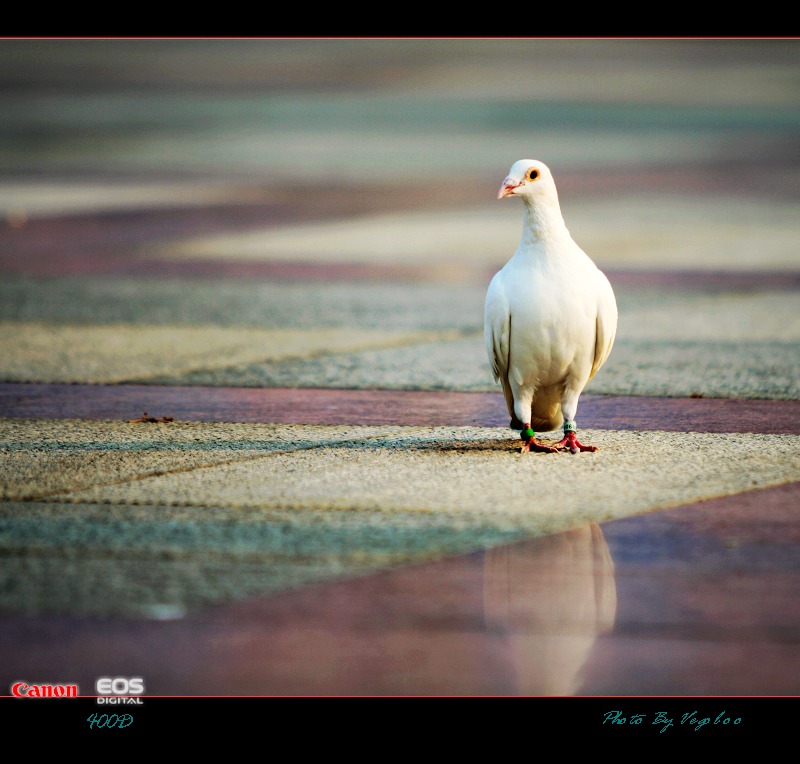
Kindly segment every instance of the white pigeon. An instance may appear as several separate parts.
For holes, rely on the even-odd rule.
[[[495,380],[501,383],[514,429],[521,429],[522,451],[596,451],[597,447],[580,444],[575,423],[579,398],[588,382],[608,359],[616,334],[618,314],[615,296],[609,280],[571,237],[563,218],[553,176],[544,162],[523,158],[513,164],[498,193],[498,199],[515,196],[524,202],[522,237],[515,254],[491,280],[485,300],[485,343]],[[535,428],[544,433],[563,426],[564,438],[550,445],[536,438]]]

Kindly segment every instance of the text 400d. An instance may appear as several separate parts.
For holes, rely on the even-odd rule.
[[[87,718],[90,728],[122,728],[130,726],[133,722],[133,718],[131,714],[101,714],[93,713]]]

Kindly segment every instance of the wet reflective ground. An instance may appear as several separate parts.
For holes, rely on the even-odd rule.
[[[724,696],[797,695],[798,657],[798,538],[793,519],[798,487],[794,484],[734,496],[497,546],[485,550],[247,600],[185,615],[153,612],[149,620],[110,620],[98,617],[4,616],[3,640],[4,676],[64,676],[90,687],[100,666],[113,666],[120,674],[146,676],[149,695],[345,695]]]

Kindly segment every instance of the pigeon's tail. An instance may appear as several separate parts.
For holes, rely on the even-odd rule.
[[[538,391],[533,403],[529,422],[533,429],[542,432],[548,432],[560,428],[564,421],[561,405],[561,389],[556,387]],[[515,413],[513,398],[509,392],[505,395],[511,417],[510,429],[522,429],[524,423],[520,422]]]
[[[543,432],[559,429],[563,424],[564,420],[561,408],[560,400],[544,403],[541,399],[534,400],[532,411],[531,424],[533,428]]]

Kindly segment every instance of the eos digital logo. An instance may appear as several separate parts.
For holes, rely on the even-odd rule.
[[[143,677],[100,677],[96,681],[97,700],[97,704],[143,704],[142,698],[137,696],[143,695],[145,689]]]

